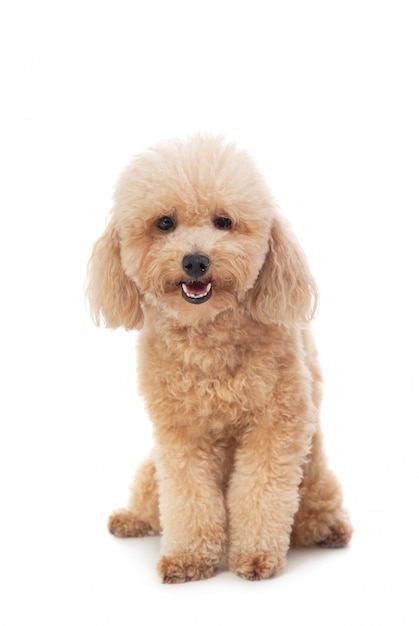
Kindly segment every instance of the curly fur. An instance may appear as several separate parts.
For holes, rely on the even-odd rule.
[[[155,445],[151,456],[137,471],[128,508],[116,511],[109,519],[109,530],[120,538],[162,533],[162,556],[157,568],[164,582],[182,582],[210,577],[225,552],[231,570],[249,581],[270,577],[283,569],[290,543],[297,546],[321,545],[334,547],[347,545],[352,533],[338,481],[326,464],[319,424],[321,374],[308,323],[317,308],[317,290],[303,254],[284,219],[278,213],[266,183],[248,154],[219,138],[199,135],[188,141],[163,142],[136,158],[122,174],[114,195],[115,202],[106,230],[94,247],[88,270],[87,291],[94,321],[113,328],[139,329],[139,387],[154,427]],[[183,261],[187,254],[207,256],[210,266],[203,280],[211,298],[182,298],[182,282],[190,289],[205,287],[188,277]],[[173,228],[163,231],[158,223],[164,215],[173,219]],[[220,228],[218,218],[228,218],[232,227]]]

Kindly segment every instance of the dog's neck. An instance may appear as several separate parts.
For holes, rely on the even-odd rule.
[[[234,343],[236,334],[240,333],[240,342],[243,342],[243,334],[253,337],[263,331],[260,323],[254,321],[244,309],[238,307],[234,309],[229,309],[221,312],[211,318],[204,318],[193,323],[186,323],[179,317],[156,315],[156,311],[152,308],[145,311],[144,332],[160,336],[175,336],[179,342],[196,343],[210,347],[219,344],[224,345]],[[248,333],[242,331],[247,328]]]

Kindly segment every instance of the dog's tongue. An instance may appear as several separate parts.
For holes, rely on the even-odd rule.
[[[195,282],[191,282],[186,284],[187,290],[190,293],[195,295],[199,295],[205,293],[207,289],[207,284],[197,281]]]

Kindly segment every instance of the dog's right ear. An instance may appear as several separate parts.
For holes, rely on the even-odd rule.
[[[140,303],[140,293],[134,282],[127,277],[122,267],[120,252],[120,238],[112,219],[101,236],[95,243],[88,266],[86,285],[86,294],[90,304],[91,314],[94,321],[99,326],[103,320],[106,327],[111,328],[123,327],[128,330],[141,328],[143,321],[143,315]]]

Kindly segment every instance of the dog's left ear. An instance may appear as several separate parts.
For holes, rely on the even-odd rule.
[[[308,267],[305,256],[287,224],[274,217],[270,235],[269,248],[265,261],[254,286],[249,293],[247,305],[252,317],[263,323],[292,322],[305,322],[313,318],[317,308],[318,300],[318,293],[316,285]]]

